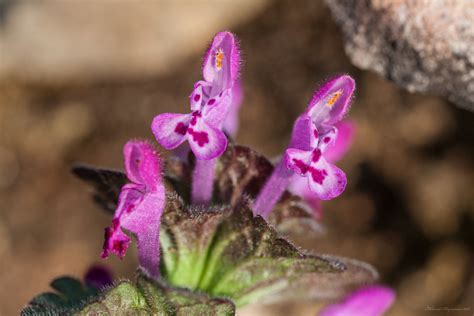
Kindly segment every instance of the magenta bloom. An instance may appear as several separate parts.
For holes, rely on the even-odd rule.
[[[336,125],[344,116],[348,110],[355,84],[350,76],[344,75],[331,80],[315,93],[306,110],[295,122],[290,143],[281,162],[275,169],[254,203],[254,209],[255,213],[266,217],[290,184],[294,173],[307,179],[307,186],[316,200],[329,200],[338,196],[344,191],[347,181],[344,172],[331,163],[326,155],[337,140],[338,132]]]
[[[327,306],[319,314],[319,316],[380,316],[384,314],[384,312],[388,310],[393,303],[395,298],[395,294],[393,290],[389,288],[380,286],[371,286],[358,290],[351,294],[341,303]]]
[[[142,141],[129,141],[124,147],[125,166],[127,177],[131,182],[122,187],[117,208],[111,226],[105,229],[105,239],[103,248],[102,257],[107,258],[110,252],[114,252],[118,257],[123,258],[131,240],[121,229],[134,233],[137,239],[140,265],[153,277],[157,277],[159,272],[159,234],[160,220],[165,203],[165,190],[161,178],[160,159],[150,143]]]
[[[328,162],[334,163],[341,159],[348,151],[352,144],[355,132],[355,124],[349,121],[341,121],[335,125],[338,131],[336,141],[335,139],[334,145],[327,147],[324,156]],[[315,217],[321,220],[322,212],[321,200],[314,195],[308,184],[308,179],[297,174],[292,176],[292,178],[288,190],[292,193],[301,197],[313,208]]]
[[[211,45],[204,57],[203,68],[203,75],[204,79],[196,83],[190,97],[191,113],[187,114],[165,113],[155,117],[152,124],[152,130],[158,142],[166,149],[174,149],[187,140],[197,159],[208,160],[218,157],[225,151],[227,144],[227,139],[221,129],[228,113],[232,100],[232,88],[238,74],[239,66],[239,53],[234,36],[231,32],[220,32],[215,36]]]

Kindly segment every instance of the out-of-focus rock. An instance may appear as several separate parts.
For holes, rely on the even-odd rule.
[[[90,79],[107,79],[121,77],[140,77],[159,74],[169,71],[185,58],[203,50],[205,43],[210,41],[214,33],[220,30],[227,29],[258,14],[269,0],[174,1],[170,0],[156,1],[83,1],[77,0],[65,1],[47,0],[45,1],[20,1],[12,3],[4,13],[0,31],[0,80],[13,78],[24,81],[60,83],[67,81],[84,81]]]
[[[326,0],[335,18],[342,28],[345,39],[345,49],[354,64],[360,68],[373,70],[412,92],[417,91],[431,93],[444,96],[461,107],[474,111],[474,2],[469,0],[445,1],[419,0],[415,1],[403,0],[369,0],[365,1],[353,0]]]

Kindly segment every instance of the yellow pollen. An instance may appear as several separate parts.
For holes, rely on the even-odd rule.
[[[222,67],[222,62],[224,55],[224,53],[222,49],[218,49],[216,53],[215,52],[215,57],[216,61],[215,61],[217,69],[220,70]]]
[[[342,95],[342,91],[340,90],[336,92],[335,92],[327,102],[327,104],[325,104],[329,107],[332,107],[335,103],[340,97]]]

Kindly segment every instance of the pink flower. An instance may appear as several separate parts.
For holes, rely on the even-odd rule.
[[[337,137],[333,145],[326,148],[324,155],[328,162],[333,163],[341,159],[350,148],[354,137],[355,127],[354,123],[347,121],[342,121],[334,125],[338,132]],[[298,174],[294,174],[292,178],[288,190],[294,194],[301,196],[305,200],[314,207],[316,217],[321,217],[321,204],[319,199],[313,193],[308,184],[308,180],[306,177],[302,177]]]
[[[370,286],[356,291],[351,294],[342,302],[338,304],[330,305],[323,309],[319,314],[319,316],[381,316],[388,310],[395,300],[395,294],[393,290],[389,288],[380,286]]]
[[[344,191],[347,181],[345,173],[329,161],[327,154],[332,146],[333,147],[338,137],[338,130],[336,126],[348,110],[350,102],[355,86],[354,80],[348,76],[340,76],[326,83],[321,89],[316,92],[305,113],[298,118],[293,133],[293,142],[297,146],[288,148],[284,159],[286,166],[300,176],[307,178],[308,187],[315,198],[322,200],[329,200],[338,196]]]
[[[307,188],[304,193],[311,192],[312,199],[329,200],[338,196],[344,191],[347,181],[346,177],[343,171],[332,164],[328,158],[329,150],[336,142],[338,135],[338,130],[335,125],[343,118],[349,108],[350,102],[355,86],[354,80],[350,76],[344,75],[331,80],[315,93],[306,110],[295,122],[290,143],[281,162],[275,168],[273,173],[259,194],[254,204],[254,213],[265,217],[269,214],[283,193],[291,183],[294,174],[305,178]]]
[[[203,68],[203,74],[204,80],[199,81],[195,84],[194,89],[190,96],[191,113],[185,114],[167,113],[156,116],[152,124],[152,130],[158,142],[166,149],[174,149],[187,140],[197,159],[204,160],[210,160],[219,156],[225,151],[227,144],[227,138],[221,129],[229,111],[232,100],[232,89],[239,70],[239,53],[234,35],[229,32],[220,32],[215,36],[211,45],[204,57]]]
[[[125,166],[127,177],[131,182],[122,187],[117,208],[111,226],[105,229],[105,239],[103,248],[102,257],[106,259],[111,251],[121,258],[124,256],[131,240],[123,231],[123,228],[137,237],[140,264],[151,276],[158,277],[159,269],[159,234],[160,220],[165,203],[165,192],[161,177],[160,161],[154,149],[148,142],[138,141],[129,141],[124,147]]]

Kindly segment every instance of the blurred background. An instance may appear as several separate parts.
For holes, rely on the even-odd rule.
[[[396,289],[398,298],[389,315],[447,315],[443,308],[458,308],[449,315],[472,315],[474,311],[474,113],[458,108],[439,97],[406,92],[381,76],[354,68],[345,53],[342,34],[323,1],[220,0],[54,1],[0,0],[0,315],[15,315],[35,295],[46,290],[52,278],[65,274],[81,277],[91,264],[100,262],[109,265],[117,277],[133,277],[135,264],[133,252],[122,261],[113,256],[102,262],[99,257],[105,228],[111,219],[91,202],[87,187],[71,176],[70,167],[75,161],[122,169],[121,147],[130,138],[153,138],[149,126],[154,115],[163,112],[184,112],[188,110],[188,97],[194,82],[200,79],[201,55],[217,30],[231,30],[240,38],[243,55],[242,79],[245,93],[237,142],[248,145],[269,156],[279,155],[287,144],[293,120],[305,107],[315,88],[326,79],[338,73],[348,73],[356,79],[357,89],[350,117],[357,125],[356,139],[351,151],[338,165],[348,174],[348,187],[342,197],[324,204],[323,224],[327,227],[328,235],[305,246],[315,251],[353,257],[370,262],[380,271],[382,282]],[[316,315],[317,304],[250,306],[238,312],[242,315]]]

